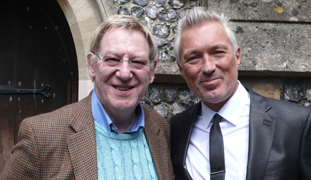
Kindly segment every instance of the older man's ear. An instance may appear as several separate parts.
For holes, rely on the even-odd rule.
[[[88,69],[90,77],[94,79],[95,77],[95,68],[94,68],[96,65],[96,63],[93,64],[91,58],[95,55],[91,52],[90,51],[87,55]]]
[[[155,60],[154,59],[152,69],[149,70],[151,70],[150,74],[151,72],[149,83],[150,84],[154,81],[155,77],[154,76],[157,64],[157,61]]]

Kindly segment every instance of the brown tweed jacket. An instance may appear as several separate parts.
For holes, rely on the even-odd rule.
[[[0,179],[78,179],[82,180],[91,179],[98,179],[97,166],[96,139],[94,121],[91,108],[91,96],[89,96],[79,102],[69,105],[52,112],[28,118],[22,121],[19,132],[19,142],[13,148],[11,157],[1,174]],[[144,107],[145,119],[145,134],[151,153],[157,174],[158,178],[164,180],[174,179],[174,177],[170,155],[170,135],[169,124],[159,114],[148,108]]]

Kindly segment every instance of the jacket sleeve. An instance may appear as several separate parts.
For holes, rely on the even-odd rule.
[[[301,164],[300,171],[301,169],[300,175],[300,179],[309,180],[311,179],[311,112],[309,112],[307,119],[302,141],[301,154],[300,160]]]
[[[3,170],[0,176],[0,180],[4,179],[6,180],[13,179],[40,179],[40,165],[39,161],[40,157],[37,144],[35,135],[30,123],[30,119],[26,119],[21,123],[18,136],[18,143],[13,147],[12,154],[9,160]]]

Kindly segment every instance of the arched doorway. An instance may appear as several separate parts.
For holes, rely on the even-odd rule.
[[[51,111],[70,103],[77,101],[78,97],[78,74],[77,59],[74,44],[68,24],[64,15],[56,0],[10,0],[1,3],[0,17],[1,21],[0,36],[0,118],[0,173],[10,155],[13,145],[17,142],[18,130],[20,123],[24,118],[35,115]]]

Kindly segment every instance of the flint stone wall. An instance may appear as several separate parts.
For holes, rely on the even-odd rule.
[[[174,33],[178,20],[183,17],[186,10],[195,6],[203,6],[216,12],[222,13],[231,18],[233,28],[236,33],[238,44],[240,45],[242,54],[241,66],[239,70],[239,79],[241,82],[260,94],[270,97],[294,102],[306,106],[311,106],[311,36],[311,2],[307,0],[195,0],[109,0],[109,4],[105,0],[101,0],[103,5],[110,4],[111,10],[119,14],[126,14],[135,16],[146,22],[152,31],[157,45],[158,63],[155,82],[151,85],[142,101],[142,103],[156,110],[164,117],[168,117],[184,110],[195,103],[199,102],[199,98],[190,91],[185,82],[180,75],[173,50]]]

